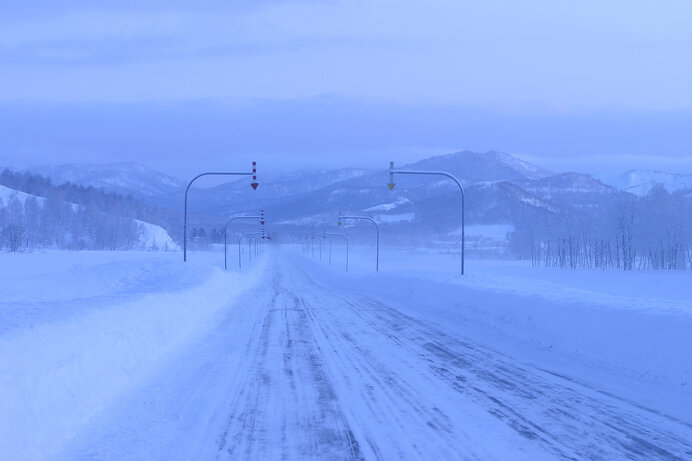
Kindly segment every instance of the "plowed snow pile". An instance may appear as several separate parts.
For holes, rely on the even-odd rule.
[[[183,266],[180,253],[169,254],[126,252],[47,252],[28,254],[1,254],[0,321],[0,459],[29,459],[42,458],[53,451],[74,434],[98,411],[165,360],[168,354],[212,328],[218,315],[237,296],[255,283],[262,271],[259,265],[247,273],[226,273],[209,262],[189,262]],[[218,258],[216,254],[201,254],[190,259]]]

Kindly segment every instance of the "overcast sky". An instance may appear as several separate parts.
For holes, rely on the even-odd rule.
[[[464,1],[460,0],[242,1],[55,1],[24,0],[0,5],[0,163],[15,166],[52,163],[137,161],[182,177],[207,168],[231,168],[255,158],[275,170],[314,166],[385,166],[390,159],[402,162],[463,149],[507,151],[557,170],[572,169],[591,172],[645,167],[692,173],[692,1],[675,1]]]

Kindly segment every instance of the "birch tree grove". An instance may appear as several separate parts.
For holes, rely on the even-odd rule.
[[[692,269],[692,199],[681,192],[670,193],[662,186],[656,186],[644,197],[628,196],[600,209],[538,216],[519,222],[511,239],[511,247],[517,257],[531,260],[533,265],[574,269],[579,268],[621,269],[625,270],[642,269],[673,270]]]
[[[69,185],[53,186],[47,178],[26,173],[15,173],[5,170],[0,176],[0,184],[26,193],[11,192],[5,204],[0,198],[0,249],[13,252],[34,248],[83,249],[98,249],[117,250],[133,248],[139,240],[139,228],[135,219],[146,220],[149,216],[147,209],[131,198],[108,193],[94,188]]]

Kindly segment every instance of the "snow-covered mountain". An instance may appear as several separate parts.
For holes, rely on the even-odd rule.
[[[484,153],[480,153],[469,151],[463,151],[458,153],[428,158],[406,166],[406,168],[424,170],[444,170],[454,175],[465,184],[474,184],[480,182],[510,180],[534,180],[549,176],[553,173],[548,170],[524,161],[514,156],[501,152],[491,151]]]
[[[576,208],[590,207],[597,206],[617,195],[618,191],[614,188],[604,183],[592,176],[571,172],[549,176],[532,181],[518,181],[514,183],[543,200],[557,204],[566,205]]]
[[[37,173],[50,178],[53,183],[57,185],[68,182],[75,184],[95,187],[125,195],[130,194],[137,197],[162,197],[177,193],[187,184],[183,180],[169,176],[140,164],[131,162],[104,165],[92,164],[68,164],[33,168],[32,172]]]
[[[297,230],[317,226],[332,226],[339,210],[367,213],[385,225],[416,235],[453,233],[460,225],[460,216],[455,210],[459,203],[459,195],[455,185],[446,178],[426,176],[396,176],[396,188],[392,192],[386,187],[389,177],[386,164],[381,170],[349,169],[301,171],[264,178],[259,164],[260,187],[254,192],[247,179],[243,178],[210,187],[195,184],[190,192],[189,203],[190,222],[193,227],[221,228],[229,216],[239,214],[255,214],[263,208],[269,221],[288,230]],[[447,171],[458,177],[465,188],[467,225],[507,225],[537,214],[575,213],[611,202],[624,193],[590,176],[577,173],[555,173],[505,153],[491,151],[486,153],[464,152],[432,157],[409,165],[395,164],[397,168]],[[131,194],[147,204],[168,209],[182,221],[181,207],[187,179],[175,179],[136,164],[128,163],[107,166],[73,165],[54,167],[49,170],[54,183],[64,180],[101,187],[123,194]],[[179,225],[168,223],[167,227],[175,232]]]
[[[671,173],[657,170],[630,170],[619,175],[606,178],[604,180],[609,183],[618,188],[639,196],[645,196],[657,183],[663,186],[670,192],[674,192],[679,190],[692,189],[692,175]]]
[[[251,210],[259,208],[274,209],[286,219],[291,220],[298,217],[303,221],[305,217],[341,209],[362,210],[385,205],[391,202],[392,192],[387,189],[388,170],[377,170],[348,169],[292,173],[260,181],[260,186],[256,192],[250,192],[247,181],[235,181],[207,189],[195,188],[192,193],[198,209],[211,214],[223,213],[230,203],[243,202],[243,210]],[[395,165],[404,168],[448,171],[457,176],[465,186],[493,183],[510,180],[533,180],[549,176],[551,172],[506,154],[496,152],[480,153],[466,151],[448,155],[434,157],[409,165]],[[456,186],[445,178],[408,176],[395,179],[401,185],[396,188],[394,195],[398,196],[403,191],[405,197],[411,194],[418,199],[438,196],[456,192]]]

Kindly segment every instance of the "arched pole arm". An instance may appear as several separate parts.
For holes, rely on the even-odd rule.
[[[230,218],[226,223],[223,228],[224,240],[224,267],[227,271],[227,229],[231,222],[242,219],[261,219],[261,216],[236,216]]]
[[[239,239],[239,244],[241,243],[243,238],[250,236],[255,236],[260,235],[261,237],[262,233],[260,232],[253,232],[255,233],[250,233],[242,234]]]
[[[346,272],[348,272],[349,258],[349,242],[348,238],[345,234],[337,233],[324,233],[324,235],[332,236],[336,236],[340,237],[344,239],[346,244]]]
[[[246,219],[261,219],[261,216],[236,216],[238,217],[233,217],[228,220],[224,226],[224,240],[226,240],[227,230],[227,228],[230,224],[232,222],[235,220]]]
[[[227,228],[230,224],[230,223],[236,220],[245,219],[261,219],[261,216],[236,216],[231,218],[225,223],[224,227],[224,231],[225,233]]]
[[[343,238],[347,243],[348,241],[348,239],[346,235],[345,234],[335,233],[325,233],[319,235],[333,236],[337,236]]]
[[[345,216],[339,215],[339,222],[343,219],[367,220],[373,223],[375,227],[376,231],[376,271],[379,271],[379,227],[375,220],[368,216]]]
[[[253,176],[257,173],[251,172],[206,172],[197,175],[189,182],[187,186],[185,191],[184,204],[184,262],[186,261],[187,239],[187,215],[188,195],[190,188],[195,181],[200,178],[206,176],[214,175],[219,176]],[[256,183],[253,183],[253,188],[256,188]]]
[[[461,193],[463,199],[464,193],[463,188],[459,180],[453,175],[449,173],[442,171],[423,171],[407,170],[403,170],[391,169],[390,172],[391,175],[396,174],[421,175],[434,175],[443,176],[447,177],[455,182],[459,189]]]
[[[258,235],[262,235],[262,232],[256,232],[252,233],[249,233],[243,234],[239,237],[238,242],[238,256],[239,268],[241,268],[241,247],[242,239],[245,237]]]
[[[364,220],[368,220],[372,222],[377,228],[378,226],[375,220],[370,217],[366,216],[345,216],[341,215],[340,214],[339,219],[349,219]]]
[[[393,168],[393,162],[390,162],[390,184],[389,182],[390,191],[394,186],[394,182],[393,178],[395,174],[422,175],[431,175],[444,176],[454,181],[457,185],[461,194],[461,204],[462,226],[461,258],[461,275],[464,275],[465,271],[465,258],[464,254],[465,252],[465,196],[463,188],[459,180],[453,175],[444,171],[406,170],[398,170]]]

